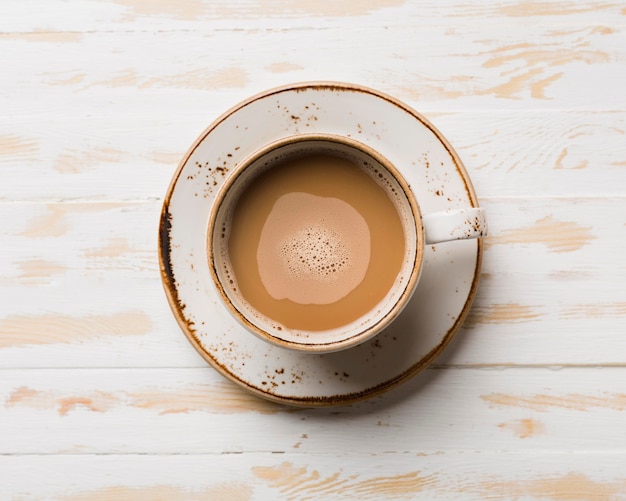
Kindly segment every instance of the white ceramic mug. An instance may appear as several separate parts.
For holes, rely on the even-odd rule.
[[[424,246],[454,240],[478,238],[486,235],[487,226],[483,209],[475,207],[452,211],[422,215],[412,189],[399,172],[388,160],[368,146],[351,138],[330,134],[298,134],[265,146],[237,165],[218,193],[209,217],[207,240],[207,251],[211,275],[223,302],[239,322],[254,334],[267,341],[283,347],[317,353],[336,351],[352,347],[373,337],[390,324],[405,307],[417,286],[424,259]],[[344,158],[357,165],[371,176],[392,200],[400,216],[405,244],[399,273],[380,301],[365,313],[346,324],[322,330],[312,330],[288,327],[256,309],[241,292],[230,256],[229,243],[233,213],[240,197],[257,177],[288,157],[298,158],[320,153]],[[250,242],[254,247],[259,242]]]

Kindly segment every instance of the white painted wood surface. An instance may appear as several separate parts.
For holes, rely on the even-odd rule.
[[[372,0],[311,1],[11,0],[0,3],[0,377],[0,499],[22,500],[393,499],[626,499],[626,5],[620,2],[581,1],[545,2],[500,0],[491,2]],[[432,367],[397,390],[363,403],[333,409],[292,409],[257,399],[224,380],[195,353],[174,322],[161,287],[156,252],[158,220],[163,196],[178,161],[195,137],[217,116],[246,97],[275,85],[311,79],[344,80],[371,86],[402,99],[429,118],[452,143],[464,161],[490,219],[479,292],[463,330]]]

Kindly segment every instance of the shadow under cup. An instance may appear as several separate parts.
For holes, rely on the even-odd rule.
[[[387,326],[402,310],[414,292],[422,268],[424,243],[424,234],[418,205],[410,188],[394,166],[380,154],[363,144],[349,138],[326,134],[322,135],[301,135],[281,140],[267,145],[236,166],[219,191],[210,214],[207,237],[207,251],[210,271],[215,285],[223,302],[237,320],[250,331],[262,339],[282,347],[317,353],[336,351],[354,346],[374,336]],[[387,194],[397,211],[404,235],[404,251],[401,258],[400,271],[382,299],[364,314],[346,324],[322,330],[310,330],[290,328],[258,311],[241,293],[230,257],[229,245],[234,213],[241,196],[262,175],[268,173],[274,168],[294,160],[304,159],[321,155],[347,160],[361,169]],[[251,241],[250,245],[256,248],[258,241]]]

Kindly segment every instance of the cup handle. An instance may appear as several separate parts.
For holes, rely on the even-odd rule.
[[[483,237],[487,235],[487,224],[484,209],[477,207],[464,209],[439,212],[426,215],[422,217],[425,235],[425,244],[435,244],[448,241]]]

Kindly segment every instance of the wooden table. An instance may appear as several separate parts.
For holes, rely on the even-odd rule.
[[[626,499],[626,4],[621,2],[337,0],[332,1],[8,0],[0,3],[0,404],[0,499],[29,500],[398,499]],[[175,323],[161,286],[157,256],[157,229],[163,197],[180,158],[200,132],[221,113],[252,94],[289,82],[320,79],[356,82],[396,96],[429,118],[456,147],[489,214],[491,235],[486,239],[481,286],[468,319],[454,341],[429,369],[388,394],[352,406],[323,409],[295,409],[261,400],[222,378],[198,356]]]

